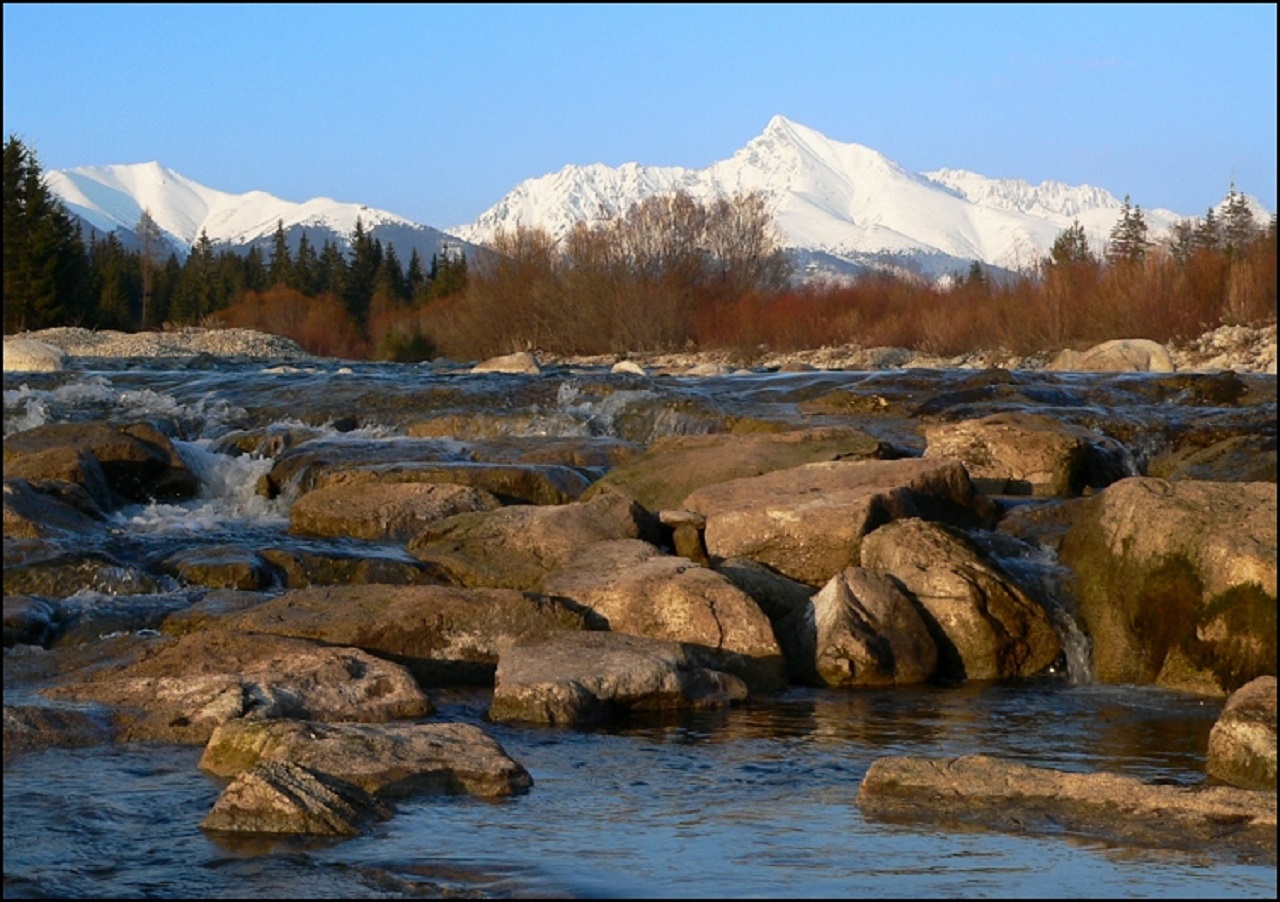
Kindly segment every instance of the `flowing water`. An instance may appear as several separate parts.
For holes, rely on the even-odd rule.
[[[226,782],[198,770],[199,748],[149,744],[55,748],[12,756],[3,772],[5,897],[720,897],[991,896],[1276,897],[1275,865],[1240,862],[1209,848],[1151,848],[1105,842],[1067,832],[1023,834],[864,817],[855,800],[860,782],[874,758],[891,754],[946,756],[979,753],[1080,772],[1106,771],[1190,785],[1203,783],[1207,737],[1222,702],[1148,687],[1097,685],[1090,678],[1087,649],[1065,599],[1054,598],[1054,613],[1069,653],[1063,672],[1016,683],[842,691],[797,688],[725,711],[689,713],[590,731],[487,723],[485,689],[431,690],[437,719],[480,723],[535,779],[529,794],[499,801],[431,796],[398,800],[394,817],[354,840],[228,840],[197,828]],[[273,366],[234,361],[85,361],[78,370],[53,374],[4,374],[4,435],[50,422],[144,416],[170,422],[185,461],[201,478],[201,497],[178,504],[133,504],[75,543],[137,566],[175,548],[228,543],[343,548],[408,560],[400,546],[289,536],[289,491],[270,501],[254,491],[276,450],[306,438],[362,447],[405,440],[411,423],[450,415],[469,425],[441,441],[464,460],[482,443],[516,435],[646,444],[663,435],[718,430],[753,418],[799,424],[852,423],[908,454],[922,449],[915,419],[958,419],[1012,408],[1045,412],[1122,438],[1136,466],[1176,437],[1198,428],[1249,429],[1248,417],[1274,419],[1275,377],[1244,377],[1271,405],[1217,405],[1194,385],[1158,377],[911,372],[750,374],[702,379],[652,378],[562,367],[537,376],[472,375],[448,366],[320,363]],[[90,611],[127,603],[163,613],[190,604],[191,589],[170,582],[148,595],[128,595],[127,586],[86,586],[68,601]],[[1053,597],[1058,573],[1052,555],[993,541],[990,550],[1022,581]],[[24,697],[6,676],[6,702]]]

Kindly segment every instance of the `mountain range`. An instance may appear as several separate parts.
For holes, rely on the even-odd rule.
[[[762,191],[781,238],[803,275],[853,275],[875,269],[890,269],[935,278],[967,270],[975,260],[995,271],[1022,271],[1037,263],[1062,231],[1078,221],[1099,253],[1120,215],[1123,202],[1102,188],[1051,181],[1034,184],[1018,179],[995,179],[964,170],[946,169],[915,173],[866,146],[838,141],[777,115],[758,136],[729,158],[705,168],[575,165],[520,183],[474,222],[439,230],[380,209],[322,198],[294,204],[261,191],[233,195],[200,185],[154,162],[50,171],[48,184],[72,212],[97,232],[117,231],[128,238],[146,208],[181,257],[204,231],[216,247],[268,246],[279,222],[295,250],[302,234],[318,249],[327,239],[345,248],[358,216],[375,238],[394,245],[401,262],[416,248],[423,260],[454,246],[474,259],[498,230],[540,226],[557,238],[566,235],[577,222],[610,219],[648,196],[682,190],[701,201],[742,191]],[[1197,215],[1142,208],[1152,238],[1158,237],[1176,222]],[[1254,198],[1247,199],[1261,224],[1271,216]]]

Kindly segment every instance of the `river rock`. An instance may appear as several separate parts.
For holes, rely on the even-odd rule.
[[[741,677],[753,691],[774,691],[786,686],[786,666],[771,624],[756,602],[721,574],[678,556],[664,554],[653,545],[637,539],[601,542],[583,547],[562,567],[548,575],[542,584],[545,593],[570,599],[602,617],[610,630],[695,645],[707,650],[717,668]]]
[[[949,679],[987,680],[1038,675],[1052,665],[1063,651],[1050,617],[1041,604],[1034,600],[961,533],[942,524],[914,518],[890,522],[862,538],[861,566],[889,575],[906,588],[927,614],[927,622],[935,625],[939,654],[939,676]]]
[[[1074,573],[1074,593],[1083,626],[1091,638],[1096,676],[1102,682],[1158,683],[1171,688],[1225,695],[1257,676],[1274,674],[1276,655],[1277,496],[1275,483],[1171,481],[1134,476],[1118,482],[1093,497],[1073,504],[1071,525],[1060,542],[1059,559]]]
[[[430,523],[462,512],[497,509],[502,503],[491,493],[476,487],[453,484],[409,483],[388,483],[367,485],[332,485],[304,494],[290,507],[290,532],[295,534],[353,538],[376,541],[408,541]]]
[[[221,625],[241,631],[307,639],[330,645],[355,647],[405,666],[422,684],[491,683],[501,652],[518,638],[587,628],[587,613],[566,601],[507,589],[412,586],[360,585],[296,590],[228,616]]]
[[[1114,441],[1084,428],[1066,424],[1046,415],[1019,413],[1000,413],[982,418],[952,423],[926,424],[922,428],[926,441],[924,458],[950,458],[962,461],[977,490],[990,494],[1053,496],[1067,497],[1081,494],[1086,487],[1099,489],[1125,476],[1124,450]]]
[[[100,525],[105,516],[96,502],[82,486],[71,482],[57,482],[48,480],[36,485],[24,479],[5,478],[3,489],[3,533],[6,538],[49,538],[69,534],[83,534]]]
[[[21,752],[52,747],[79,747],[103,744],[111,742],[111,731],[106,719],[87,711],[45,704],[7,704],[3,705],[3,755],[5,760]]]
[[[707,519],[705,538],[708,551],[713,557],[750,557],[796,580],[819,587],[850,564],[857,564],[862,537],[878,525],[894,518],[926,516],[970,525],[981,521],[983,507],[963,466],[958,461],[905,459],[818,462],[708,486],[691,493],[680,506],[703,514]]]
[[[564,632],[516,643],[500,657],[489,718],[494,721],[522,721],[558,725],[590,725],[603,723],[627,712],[722,707],[747,699],[748,687],[737,677],[705,667],[700,657],[679,643],[613,632],[588,631],[572,633]]]
[[[689,435],[670,436],[653,443],[647,452],[612,469],[585,493],[584,499],[609,488],[621,490],[651,511],[680,508],[684,499],[696,489],[738,478],[747,477],[818,461],[843,460],[875,457],[888,453],[882,443],[866,433],[850,427],[822,427],[773,433]]]
[[[3,579],[5,593],[34,595],[49,598],[61,599],[86,590],[106,594],[138,594],[159,593],[172,587],[172,581],[152,574],[135,565],[122,562],[106,554],[98,552],[64,552],[46,547],[42,549],[30,549],[32,556],[12,564],[6,563]],[[6,552],[11,541],[6,536]]]
[[[1262,676],[1249,682],[1231,694],[1210,733],[1208,750],[1207,769],[1210,776],[1232,785],[1247,789],[1265,790],[1274,794],[1277,788],[1277,719],[1276,676]]]
[[[1175,368],[1168,350],[1160,343],[1147,339],[1118,339],[1102,342],[1082,352],[1069,349],[1062,350],[1047,368],[1054,371],[1124,372],[1173,372]]]
[[[171,501],[194,497],[199,491],[199,481],[189,469],[167,435],[150,423],[115,425],[102,422],[45,424],[7,437],[3,443],[4,476],[31,479],[59,479],[82,484],[104,510],[119,506],[119,499],[134,502],[153,500]],[[114,495],[105,497],[97,485],[98,476],[93,463],[82,458],[86,455],[93,458]]]
[[[442,568],[394,553],[372,553],[366,548],[353,547],[312,549],[296,547],[262,548],[261,557],[273,567],[281,587],[293,589],[314,586],[372,584],[397,585],[452,585],[452,581]]]
[[[254,590],[271,588],[283,584],[283,574],[256,550],[234,545],[216,545],[181,549],[155,562],[152,566],[157,572],[175,577],[183,584],[220,589]]]
[[[977,824],[1022,834],[1029,831],[1058,834],[1063,830],[1115,840],[1129,840],[1163,849],[1172,847],[1249,856],[1259,855],[1274,861],[1276,846],[1276,793],[1253,792],[1232,787],[1189,787],[1144,783],[1132,777],[1103,773],[1071,773],[978,755],[951,758],[882,757],[873,761],[860,786],[856,802],[865,813],[879,817]]]
[[[528,352],[516,352],[514,353],[490,358],[475,364],[471,369],[471,373],[493,373],[537,375],[541,373],[541,368],[535,356]]]
[[[618,539],[657,540],[659,531],[656,519],[640,505],[618,493],[606,492],[584,501],[559,505],[512,505],[493,511],[458,514],[429,526],[407,545],[409,552],[419,559],[440,565],[458,584],[474,587],[485,586],[538,591],[547,574],[565,564],[579,548],[596,542]]]
[[[209,813],[199,824],[202,829],[216,831],[337,836],[354,836],[362,832],[364,823],[372,819],[390,819],[391,809],[354,784],[319,771],[285,762],[264,762],[237,775],[223,791]]]
[[[813,587],[787,577],[764,565],[748,558],[729,558],[713,561],[713,568],[752,598],[770,620],[776,640],[785,658],[789,678],[796,682],[812,685],[821,684],[814,669],[816,645],[812,598],[815,591]]]
[[[934,673],[938,659],[937,647],[915,602],[888,577],[861,567],[850,567],[833,577],[812,599],[813,660],[812,669],[822,684],[835,687],[876,686],[919,683],[928,680]]]
[[[236,721],[220,725],[211,736],[198,766],[218,776],[233,776],[264,762],[286,762],[334,775],[384,798],[426,793],[470,794],[482,798],[501,798],[525,792],[534,784],[526,769],[508,756],[502,746],[479,726],[462,723],[369,724],[284,720],[254,722]]]
[[[154,638],[141,659],[97,671],[71,675],[62,684],[44,691],[52,698],[97,701],[115,708],[122,741],[206,742],[216,726],[232,719],[292,718],[297,719],[376,721],[423,716],[432,712],[431,703],[404,668],[354,648],[324,647],[307,641],[277,636],[239,634],[225,631],[205,631],[176,639]]]
[[[1277,482],[1277,436],[1272,435],[1238,435],[1212,442],[1206,446],[1182,448],[1158,455],[1148,463],[1145,475],[1172,480],[1195,480],[1217,482]]]
[[[57,372],[66,369],[67,354],[60,348],[46,342],[33,339],[4,337],[3,346],[3,372]]]

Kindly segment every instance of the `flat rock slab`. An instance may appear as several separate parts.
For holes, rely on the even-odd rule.
[[[969,824],[1021,833],[1031,830],[1057,834],[1064,827],[1072,832],[1164,848],[1181,848],[1247,860],[1276,862],[1276,793],[1224,787],[1188,787],[1146,784],[1135,778],[1105,773],[1079,774],[1026,765],[977,754],[956,758],[885,757],[874,761],[863,780],[856,800],[864,812],[889,819],[922,820]]]
[[[236,777],[224,790],[200,825],[202,829],[233,832],[300,834],[307,835],[354,836],[362,832],[363,824],[374,818],[387,820],[391,815],[390,809],[359,787],[327,774],[286,762],[264,762]]]
[[[202,769],[220,776],[233,776],[265,762],[287,762],[333,775],[381,797],[400,797],[421,793],[469,794],[486,798],[504,797],[526,792],[534,782],[523,766],[509,757],[502,746],[479,726],[462,723],[400,723],[396,724],[332,723],[279,720],[268,722],[228,722],[214,731],[199,764]]]
[[[698,656],[680,643],[611,632],[589,631],[559,634],[515,645],[500,657],[489,718],[494,721],[524,721],[560,725],[591,725],[606,722],[614,716],[641,710],[720,707],[748,698],[748,688],[740,678],[705,667]]]

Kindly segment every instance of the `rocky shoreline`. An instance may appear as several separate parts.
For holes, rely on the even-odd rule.
[[[504,407],[475,413],[499,426],[457,455],[461,421],[427,396],[395,437],[329,441],[333,431],[271,424],[220,437],[219,453],[270,457],[259,494],[289,500],[290,534],[398,545],[404,555],[331,554],[245,542],[187,546],[142,562],[123,562],[74,546],[127,504],[196,498],[201,481],[174,443],[181,429],[160,417],[49,423],[9,434],[5,442],[5,756],[55,745],[153,741],[205,746],[201,768],[232,780],[204,824],[207,830],[350,835],[393,813],[387,801],[405,793],[462,792],[492,798],[530,791],[533,779],[482,729],[434,721],[430,690],[463,684],[490,687],[488,722],[587,728],[646,712],[728,707],[796,685],[847,689],[1034,679],[1061,671],[1068,653],[1065,615],[1087,635],[1093,679],[1196,693],[1224,707],[1209,749],[1205,785],[1194,791],[1016,772],[998,759],[873,764],[858,798],[867,811],[926,811],[968,817],[994,807],[1033,811],[1077,831],[1149,842],[1189,833],[1251,859],[1275,860],[1276,566],[1275,330],[1219,330],[1182,350],[1112,345],[1109,369],[1152,371],[1139,387],[1154,409],[1177,400],[1193,413],[1168,429],[1163,454],[1140,453],[1144,432],[1085,428],[1060,413],[1102,407],[1056,383],[1020,383],[990,359],[947,362],[831,351],[761,364],[770,368],[972,368],[963,382],[934,389],[916,380],[899,397],[811,386],[797,407],[819,424],[806,425],[724,414],[701,434],[672,433],[652,442],[590,435],[553,438],[501,430]],[[49,329],[6,340],[5,369],[61,370],[68,356],[221,356],[304,362],[297,345],[240,330],[125,335]],[[536,356],[476,366],[478,371],[537,373],[540,366],[632,363],[642,371],[730,365],[722,361],[661,357],[560,361]],[[903,418],[916,431],[919,447],[900,447],[861,428],[882,415]],[[1069,582],[1076,611],[1064,615],[1043,578]],[[78,592],[88,586],[111,598],[88,615]],[[1025,412],[1020,403],[1043,400],[1057,415]]]
[[[10,342],[16,361],[21,342],[41,342],[71,357],[190,357],[202,355],[288,360],[304,359],[311,356],[290,339],[246,329],[209,329],[189,327],[159,332],[128,333],[72,327],[60,327],[6,336],[5,368],[10,369]],[[996,348],[946,357],[891,347],[866,348],[849,345],[778,353],[762,349],[748,365],[762,369],[786,371],[807,368],[830,370],[872,370],[913,368],[1037,370],[1070,369],[1062,352],[1020,356]],[[1164,347],[1171,371],[1184,372],[1232,371],[1276,374],[1276,323],[1264,326],[1221,326],[1192,340]],[[541,365],[614,366],[624,362],[648,371],[730,371],[743,363],[731,352],[668,353],[641,353],[619,356],[568,356],[534,351],[531,356]],[[1121,367],[1112,362],[1089,368],[1114,369]]]

